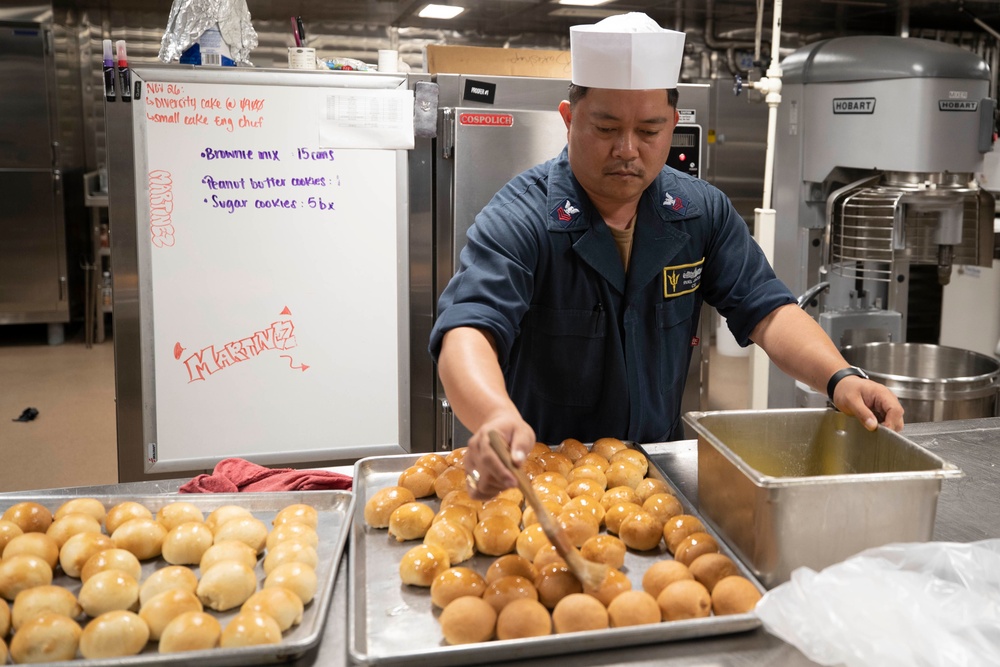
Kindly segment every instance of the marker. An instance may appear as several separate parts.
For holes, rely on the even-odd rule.
[[[115,101],[115,80],[114,65],[112,49],[112,41],[106,38],[103,42],[103,67],[105,96],[107,101]]]
[[[297,16],[296,19],[297,33],[303,46],[306,42],[306,36],[303,22],[301,16]]]
[[[295,17],[291,17],[291,23],[293,30],[293,35],[296,47],[302,47],[302,39],[301,39],[298,31],[296,19]]]
[[[121,94],[123,101],[131,102],[131,81],[126,52],[126,44],[124,40],[118,40],[116,43],[117,55],[117,59],[121,88]]]

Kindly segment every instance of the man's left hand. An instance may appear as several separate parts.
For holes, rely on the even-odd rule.
[[[834,391],[834,404],[843,413],[854,416],[870,431],[874,431],[880,423],[897,432],[902,431],[904,424],[903,418],[904,410],[896,396],[885,386],[876,382],[858,377],[853,376],[845,378],[838,383]]]

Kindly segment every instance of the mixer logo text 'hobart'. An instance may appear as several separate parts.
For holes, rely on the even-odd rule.
[[[975,112],[979,106],[977,101],[960,100],[958,99],[949,99],[947,100],[939,100],[939,111],[966,111]]]
[[[876,98],[833,98],[833,114],[872,114],[875,108]]]

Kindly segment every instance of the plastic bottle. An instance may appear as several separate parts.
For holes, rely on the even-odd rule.
[[[105,306],[112,306],[112,283],[110,271],[103,271],[101,291],[102,303]]]

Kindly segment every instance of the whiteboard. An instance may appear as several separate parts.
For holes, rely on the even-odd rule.
[[[138,254],[143,388],[146,473],[209,468],[224,457],[239,456],[265,465],[339,459],[408,451],[408,385],[405,151],[377,148],[331,148],[320,141],[331,96],[363,81],[366,87],[405,88],[405,79],[389,77],[354,79],[247,71],[149,69],[135,73],[144,90],[134,105]]]

